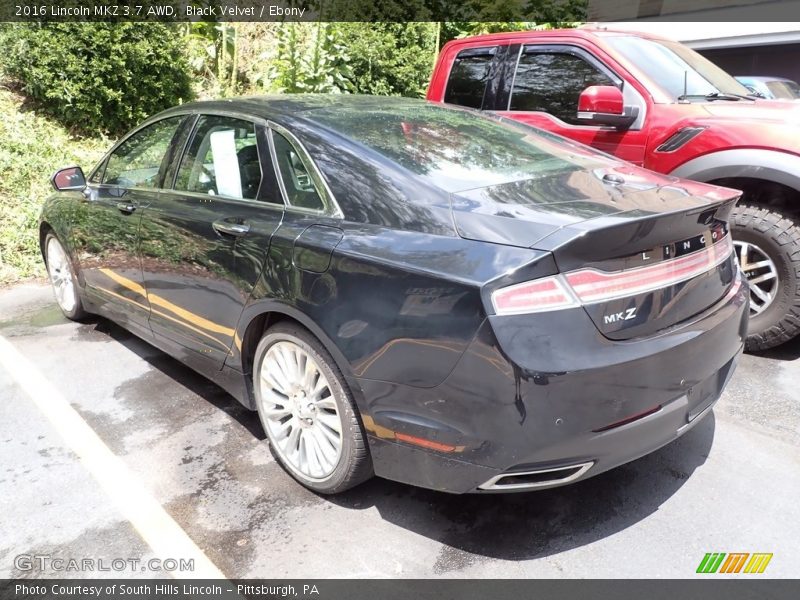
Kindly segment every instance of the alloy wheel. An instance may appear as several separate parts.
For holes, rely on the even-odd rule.
[[[69,313],[75,309],[76,303],[73,274],[69,259],[58,240],[52,236],[48,241],[46,250],[47,258],[47,269],[55,294],[56,300],[60,307],[64,312]]]
[[[734,240],[734,245],[741,270],[745,275],[750,288],[750,316],[758,315],[768,308],[775,298],[778,287],[778,275],[776,266],[772,259],[759,247],[751,243],[738,240]]]
[[[279,454],[288,467],[304,478],[314,481],[324,480],[332,474],[339,463],[343,448],[342,423],[338,407],[329,383],[316,361],[307,351],[291,341],[278,341],[269,348],[261,364],[259,380],[262,416],[274,450]]]

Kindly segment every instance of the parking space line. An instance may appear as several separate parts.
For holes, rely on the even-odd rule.
[[[6,339],[0,335],[0,363],[17,384],[22,388],[88,470],[121,512],[160,559],[194,560],[194,570],[190,572],[175,571],[168,573],[176,578],[224,578],[223,574],[146,489],[136,476],[105,444],[53,384],[49,382],[39,370]]]

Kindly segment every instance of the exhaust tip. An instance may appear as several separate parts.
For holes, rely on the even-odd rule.
[[[489,490],[493,491],[530,489],[567,483],[580,477],[594,465],[593,461],[566,466],[553,468],[504,473],[493,477],[478,487],[482,490]]]

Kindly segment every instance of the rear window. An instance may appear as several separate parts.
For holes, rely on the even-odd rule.
[[[559,137],[522,125],[435,104],[409,102],[371,109],[367,113],[349,108],[327,108],[308,111],[304,116],[376,151],[442,189],[453,192],[534,178],[554,171],[579,170],[611,164],[610,159],[583,146],[573,144]]]
[[[472,108],[481,109],[490,73],[491,64],[497,49],[495,46],[489,48],[467,49],[458,53],[451,69],[446,89],[444,102]]]

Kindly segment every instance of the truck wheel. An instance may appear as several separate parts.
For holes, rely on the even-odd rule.
[[[792,219],[763,207],[744,204],[733,209],[731,222],[734,243],[738,260],[750,286],[750,316],[746,349],[752,351],[766,350],[787,341],[800,334],[800,228]]]

